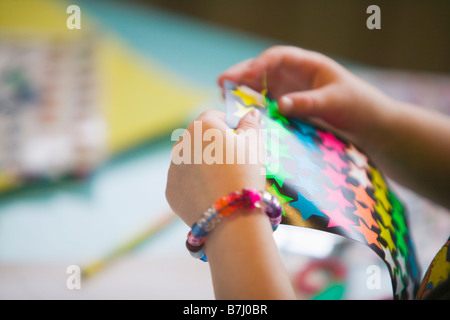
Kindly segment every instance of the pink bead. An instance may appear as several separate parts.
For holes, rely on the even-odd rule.
[[[244,199],[245,207],[252,209],[256,208],[256,203],[260,201],[261,201],[262,198],[260,193],[256,190],[252,188],[244,188],[242,192],[242,195]]]

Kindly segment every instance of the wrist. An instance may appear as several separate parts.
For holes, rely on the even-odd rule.
[[[295,299],[295,295],[274,239],[271,225],[263,211],[259,208],[250,210],[243,208],[235,215],[224,218],[205,243],[205,251],[208,258],[216,299]]]
[[[377,89],[364,82],[359,82],[360,91],[354,92],[352,114],[348,117],[352,119],[350,126],[347,130],[350,135],[349,140],[357,146],[368,152],[379,143],[385,143],[385,137],[382,136],[385,131],[386,124],[391,122],[391,119],[395,117],[396,111],[396,105],[395,101]]]
[[[232,216],[236,216],[236,214],[242,213],[242,208],[246,212],[258,211],[257,209],[261,209],[267,216],[273,231],[276,230],[281,221],[282,208],[277,198],[265,191],[259,192],[251,188],[245,188],[240,191],[236,191],[231,193],[226,196],[220,197],[210,208],[206,210],[198,221],[192,225],[192,228],[188,235],[186,242],[186,247],[193,257],[200,259],[204,261],[208,261],[204,248],[205,241],[211,231],[215,229],[216,225],[220,223],[223,217],[227,217],[233,212]]]
[[[222,220],[208,237],[204,247],[209,261],[214,261],[217,257],[223,259],[225,255],[238,257],[244,255],[244,260],[246,260],[244,252],[252,250],[255,245],[260,246],[260,240],[268,237],[272,238],[273,231],[269,220],[261,208],[250,209],[240,208],[234,214],[227,217]]]
[[[367,115],[367,119],[364,131],[364,134],[361,135],[357,144],[367,152],[372,157],[378,157],[378,155],[383,149],[387,147],[392,139],[392,134],[395,132],[397,120],[401,114],[401,109],[402,109],[397,101],[387,96],[380,94],[381,96],[377,99],[372,100],[370,106],[370,110]]]

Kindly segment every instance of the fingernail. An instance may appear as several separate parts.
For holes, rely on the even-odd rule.
[[[281,105],[280,105],[284,111],[289,111],[293,106],[293,100],[290,98],[286,96],[285,96],[281,98]]]
[[[251,116],[259,123],[261,122],[261,114],[258,109],[254,108],[254,109],[250,111]]]

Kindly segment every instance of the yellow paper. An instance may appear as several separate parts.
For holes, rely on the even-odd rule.
[[[187,119],[189,113],[206,95],[196,88],[182,84],[180,80],[147,59],[143,59],[136,54],[129,51],[117,41],[112,40],[103,42],[100,50],[102,75],[105,87],[109,93],[105,98],[107,102],[106,116],[110,131],[110,149],[114,152],[120,151],[131,145],[143,142],[150,137],[157,136],[163,133],[170,133],[175,127],[183,124]]]
[[[19,184],[16,178],[12,175],[5,172],[0,172],[0,193],[4,191],[8,190],[18,185]]]
[[[193,108],[195,108],[210,95],[197,86],[191,85],[175,73],[170,72],[156,62],[138,53],[109,31],[100,30],[99,26],[81,9],[81,30],[68,30],[66,23],[70,14],[65,11],[71,3],[63,1],[45,0],[0,0],[0,33],[13,38],[19,35],[32,39],[52,39],[56,37],[62,41],[92,36],[95,40],[94,45],[98,59],[98,86],[92,88],[98,98],[98,107],[106,121],[108,138],[106,149],[109,154],[116,154],[155,137],[172,132],[175,128],[185,125]],[[18,184],[8,173],[0,171],[0,192],[14,187]]]

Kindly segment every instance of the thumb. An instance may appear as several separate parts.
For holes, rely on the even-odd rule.
[[[327,102],[325,88],[318,89],[298,92],[296,92],[287,94],[281,97],[278,102],[279,107],[279,111],[282,115],[297,118],[312,116],[316,116],[321,117],[325,116],[328,111],[328,106]]]
[[[243,131],[245,132],[246,131],[250,129],[260,129],[261,115],[260,111],[255,108],[254,109],[246,113],[244,117],[240,119],[240,120],[236,129],[236,133],[238,134]]]

